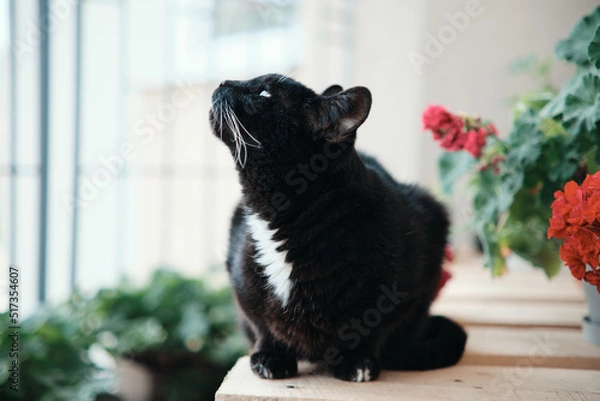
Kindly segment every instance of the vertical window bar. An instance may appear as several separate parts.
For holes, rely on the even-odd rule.
[[[119,36],[118,55],[119,61],[117,114],[119,131],[117,137],[117,142],[118,146],[125,142],[127,134],[127,106],[126,97],[128,93],[128,76],[127,76],[129,45],[128,26],[128,19],[129,15],[128,0],[119,0]],[[127,181],[127,160],[124,164],[118,174],[117,189],[117,196],[116,225],[117,231],[115,236],[116,242],[115,246],[116,254],[117,271],[121,277],[126,273],[125,264],[125,253],[127,237],[126,228],[127,204],[126,179]]]
[[[73,162],[73,209],[71,233],[71,258],[70,285],[72,290],[76,287],[77,276],[78,238],[79,210],[79,203],[80,189],[79,184],[80,162],[81,136],[81,111],[82,53],[82,7],[81,0],[77,0],[75,14],[76,21],[75,44],[75,99],[74,122],[74,139]]]
[[[17,82],[16,43],[16,0],[9,0],[9,33],[10,55],[10,157],[10,209],[9,234],[10,238],[9,261],[10,264],[16,263],[16,232],[17,228],[16,221],[17,210],[16,187],[17,162],[16,158],[17,152]]]
[[[46,299],[46,276],[48,217],[48,190],[49,178],[48,163],[49,119],[49,65],[50,33],[48,28],[50,23],[49,14],[49,0],[39,0],[39,24],[41,33],[40,48],[40,233],[39,276],[38,299],[42,304]]]
[[[164,145],[161,153],[160,180],[161,201],[160,208],[160,262],[161,266],[166,266],[170,264],[170,256],[172,236],[172,228],[173,224],[172,211],[174,186],[173,180],[174,176],[172,159],[174,144],[174,139],[172,133],[172,121],[166,121],[164,130],[162,133],[164,140]],[[176,11],[172,6],[172,2],[168,1],[165,4],[165,40],[163,52],[164,64],[162,96],[162,103],[167,104],[172,94],[171,86],[173,81],[174,73],[174,60],[175,54],[173,50],[174,46],[174,20]]]
[[[213,148],[209,146],[202,146],[204,151],[201,157],[202,169],[200,179],[207,188],[203,193],[203,213],[200,221],[198,222],[203,229],[203,232],[210,232],[213,228],[217,226],[215,210],[219,201],[218,196],[218,187],[216,177],[214,173],[216,164],[216,155]],[[215,253],[215,240],[214,236],[206,236],[203,242],[203,246],[199,247],[201,253],[199,271],[201,273],[209,267],[208,263],[212,263]],[[209,24],[211,20],[216,21],[216,4],[211,5],[204,4],[200,11],[203,19],[202,23]],[[214,49],[211,54],[207,55],[209,63],[216,59]],[[211,97],[210,88],[206,95],[209,100]],[[214,64],[208,67],[213,70]],[[202,141],[206,141],[205,137]]]

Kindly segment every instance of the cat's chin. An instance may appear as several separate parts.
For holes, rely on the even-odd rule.
[[[216,112],[212,107],[209,111],[209,121],[210,127],[213,133],[213,134],[218,136],[219,130],[219,120],[216,114]]]
[[[209,112],[209,124],[213,135],[227,145],[230,135],[225,124],[222,123],[222,117],[218,115],[218,111],[213,108],[211,108]]]

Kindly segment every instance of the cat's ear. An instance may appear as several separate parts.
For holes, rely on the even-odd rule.
[[[325,96],[320,98],[317,110],[313,120],[313,131],[316,137],[322,137],[331,142],[341,142],[355,134],[356,130],[366,119],[369,113],[372,101],[371,93],[366,87],[354,87],[331,96]]]
[[[343,91],[343,88],[339,85],[336,84],[329,87],[322,93],[322,96],[331,96]]]

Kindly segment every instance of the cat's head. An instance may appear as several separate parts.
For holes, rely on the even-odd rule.
[[[226,144],[234,156],[237,166],[242,168],[253,164],[297,162],[308,158],[327,142],[353,144],[356,136],[356,130],[367,118],[371,105],[371,95],[368,89],[363,87],[355,87],[344,91],[337,85],[332,86],[320,95],[290,78],[276,74],[269,74],[245,81],[223,81],[213,94],[213,102],[210,112],[210,121],[213,133]]]

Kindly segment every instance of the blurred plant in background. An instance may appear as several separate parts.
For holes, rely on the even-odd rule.
[[[576,25],[568,38],[559,42],[556,47],[556,57],[576,64],[577,72],[573,79],[558,90],[552,87],[549,77],[550,64],[529,58],[514,65],[512,69],[538,74],[542,87],[538,90],[524,93],[517,98],[512,129],[506,138],[497,137],[489,123],[473,117],[456,115],[432,105],[424,113],[424,127],[433,131],[434,137],[447,150],[438,161],[443,190],[450,194],[457,180],[465,175],[469,175],[473,202],[473,213],[469,223],[482,242],[486,266],[497,276],[506,271],[506,257],[512,252],[542,269],[550,277],[557,273],[563,264],[559,256],[559,242],[546,237],[555,192],[563,188],[566,182],[572,180],[580,184],[586,176],[600,170],[600,17],[599,6]]]
[[[18,342],[19,361],[18,370],[19,377],[18,392],[11,390],[9,380],[12,374],[12,361],[9,357],[12,341],[10,336],[3,334],[0,338],[0,399],[5,400],[39,400],[48,401],[71,400],[94,400],[96,395],[107,391],[114,386],[114,378],[91,361],[87,353],[94,342],[93,337],[81,330],[80,322],[74,317],[73,310],[69,305],[53,310],[43,310],[23,322],[20,326]],[[5,328],[10,326],[8,312],[0,314],[0,324]]]
[[[234,306],[230,288],[212,289],[204,281],[184,278],[173,272],[158,270],[154,274],[149,284],[141,289],[133,289],[123,284],[117,289],[102,289],[90,300],[76,294],[65,304],[53,310],[41,311],[23,322],[20,332],[20,400],[85,400],[104,399],[115,390],[119,379],[115,374],[115,365],[109,357],[129,359],[146,367],[152,374],[153,400],[213,400],[215,391],[228,370],[245,351],[245,341],[236,327]],[[2,399],[17,399],[9,388],[8,373],[10,338],[3,336],[0,340],[0,365],[2,372],[0,379],[0,394]],[[1,319],[8,325],[8,314],[1,314]]]

